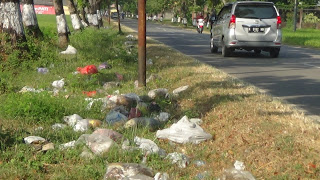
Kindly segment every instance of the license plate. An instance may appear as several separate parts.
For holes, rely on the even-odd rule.
[[[252,27],[248,29],[249,31],[249,33],[255,33],[264,32],[265,30],[265,28],[253,27]]]

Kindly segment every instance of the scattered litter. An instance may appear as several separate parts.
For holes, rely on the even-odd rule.
[[[78,67],[77,70],[81,74],[89,75],[98,73],[98,71],[95,65],[88,65],[86,66],[82,68],[83,67]]]
[[[164,98],[168,96],[168,90],[164,88],[158,88],[160,89],[155,89],[148,92],[148,96],[152,99],[159,98]]]
[[[131,108],[131,110],[130,110],[128,119],[136,118],[141,116],[141,111],[139,109],[135,108]]]
[[[150,180],[154,180],[154,175],[153,171],[149,168],[143,165],[134,163],[111,163],[106,166],[108,166],[107,169],[104,179],[130,179]]]
[[[67,143],[63,144],[60,145],[59,148],[60,149],[62,150],[75,147],[76,143],[75,139],[74,141],[71,141]]]
[[[134,41],[135,39],[135,37],[134,36],[130,34],[131,35],[127,35],[126,37],[128,41]]]
[[[129,94],[124,94],[124,96],[128,98],[136,101],[137,102],[141,101],[140,100],[140,98],[137,94],[133,93],[127,93]]]
[[[80,157],[87,159],[93,159],[94,158],[94,154],[89,150],[86,148],[85,147],[83,151],[80,155]]]
[[[25,86],[18,92],[21,93],[31,92],[38,93],[45,91],[42,89],[37,90],[37,89],[26,86]]]
[[[114,141],[110,138],[106,136],[103,134],[97,133],[93,133],[87,137],[87,145],[91,150],[94,154],[99,155],[103,153],[107,152],[114,143]]]
[[[97,93],[97,91],[83,91],[82,93],[88,97],[92,97],[96,95]]]
[[[121,105],[126,107],[129,108],[133,105],[134,101],[135,100],[127,97],[128,96],[120,95],[114,95],[110,97],[109,100],[115,103],[117,104],[115,105]]]
[[[48,68],[37,68],[37,72],[43,74],[47,74],[49,72]]]
[[[34,131],[43,131],[44,128],[40,126],[40,127],[35,128]]]
[[[156,80],[161,79],[158,75],[153,74],[151,75],[146,79],[146,83]]]
[[[42,143],[46,141],[44,138],[37,136],[29,136],[24,138],[24,142],[27,144],[38,143],[36,144],[41,143]]]
[[[52,84],[53,87],[57,89],[62,89],[64,86],[65,85],[64,78],[63,79],[54,81]]]
[[[135,43],[131,41],[127,41],[123,44],[125,44],[125,46],[133,46],[134,44]]]
[[[64,116],[63,120],[70,126],[72,127],[75,126],[78,121],[83,119],[82,117],[77,114],[75,114],[68,116]]]
[[[105,84],[104,82],[103,89],[107,90],[113,88],[121,86],[120,85],[120,83],[118,82],[106,82]]]
[[[127,122],[128,118],[124,115],[119,112],[115,111],[110,111],[108,115],[107,115],[105,119],[107,123],[113,126],[113,125],[120,124],[125,124],[123,123]]]
[[[89,136],[97,136],[108,137],[114,141],[117,142],[121,141],[123,139],[123,135],[117,132],[110,129],[104,129],[100,128],[96,130]]]
[[[198,144],[202,141],[213,138],[212,137],[212,135],[205,132],[204,131],[200,126],[194,123],[190,122],[186,115],[183,118],[176,123],[175,123],[169,128],[161,130],[157,130],[156,137],[162,139],[168,139],[174,142],[181,143],[191,143]]]
[[[130,115],[129,114],[129,113],[124,106],[120,105],[122,106],[116,106],[116,107],[112,109],[112,111],[116,111],[126,116]]]
[[[90,127],[95,128],[100,127],[102,125],[102,121],[93,119],[89,119],[89,121],[88,119]]]
[[[203,123],[202,119],[196,118],[193,118],[189,119],[189,121],[198,125],[201,125]]]
[[[78,132],[81,131],[79,132],[84,132],[88,130],[90,126],[89,123],[90,122],[86,119],[81,119],[83,120],[79,120],[75,125],[73,128],[74,131]]]
[[[42,150],[40,151],[46,151],[55,149],[54,148],[54,144],[52,143],[48,143],[42,146]]]
[[[105,98],[100,98],[96,99],[90,98],[85,98],[85,101],[89,102],[89,103],[86,108],[88,110],[90,110],[92,106],[94,103],[95,102],[103,102],[103,106],[106,106],[107,102],[107,99]]]
[[[245,166],[243,162],[235,160],[237,161],[234,163],[234,168],[237,170],[243,171],[245,168]]]
[[[117,73],[115,73],[117,80],[122,81],[123,79],[123,75],[116,72]]]
[[[149,109],[148,111],[148,105],[146,103],[142,102],[138,102],[136,108],[140,110],[142,114],[143,115],[149,114],[148,113]]]
[[[139,147],[141,149],[147,154],[159,154],[160,150],[160,149],[157,145],[157,144],[153,142],[154,141],[148,139],[142,138],[136,136],[134,139],[134,141]]]
[[[113,67],[111,65],[106,62],[103,62],[103,63],[99,65],[98,69],[100,70],[105,69],[110,69]]]
[[[234,164],[234,168],[230,168],[225,170],[224,171],[220,179],[219,177],[218,180],[238,179],[249,180],[255,180],[254,176],[248,171],[244,171],[245,167],[243,162],[237,161]]]
[[[152,59],[148,59],[147,64],[148,65],[153,65],[153,60]]]
[[[158,172],[154,177],[154,180],[169,180],[170,179],[168,174],[166,173],[162,173]]]
[[[149,107],[147,107],[149,112],[160,112],[161,111],[161,107],[155,102],[151,102],[148,106]]]
[[[140,117],[139,118],[135,118],[131,119],[125,123],[124,127],[127,128],[140,127],[147,128],[151,131],[154,131],[160,128],[161,124],[158,120],[152,118]]]
[[[59,123],[55,123],[57,124],[52,125],[52,129],[55,130],[63,129],[67,127],[67,125]]]
[[[173,91],[173,95],[177,96],[182,92],[188,89],[189,88],[188,84],[187,86],[183,86],[178,88],[174,90]]]
[[[155,118],[161,122],[167,122],[169,120],[170,114],[166,112],[160,112],[160,114]]]
[[[60,54],[76,54],[77,52],[77,51],[73,46],[69,45],[68,45],[67,49],[64,51],[60,52]]]
[[[205,165],[205,162],[201,160],[197,160],[193,161],[193,163],[194,164],[199,167]]]
[[[178,167],[181,168],[186,168],[189,163],[189,158],[183,154],[181,153],[173,152],[175,153],[169,153],[166,158],[167,159],[168,159],[172,160],[172,164],[178,164]]]

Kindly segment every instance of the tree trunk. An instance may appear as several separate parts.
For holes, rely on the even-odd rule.
[[[4,4],[1,0],[0,3],[0,33],[2,33],[3,26],[4,12]]]
[[[94,0],[89,0],[88,14],[87,14],[89,25],[94,27],[99,28],[99,25],[97,13],[97,6],[96,2],[98,1]]]
[[[25,0],[21,1],[24,3],[23,6],[22,17],[24,25],[26,29],[27,34],[31,35],[35,37],[42,37],[43,35],[39,27],[36,14],[34,7],[34,1],[32,0]]]
[[[118,25],[119,33],[122,33],[121,28],[120,19],[119,8],[118,4],[118,0],[114,1],[116,2],[116,8],[118,16]]]
[[[1,27],[0,28],[1,32],[3,32],[9,34],[9,39],[13,45],[21,41],[26,41],[26,40],[22,19],[22,15],[21,13],[19,0],[2,0],[1,3],[0,19],[0,23]],[[7,42],[7,40],[2,39],[3,44]]]
[[[81,23],[81,19],[80,18],[74,2],[73,0],[68,0],[68,5],[70,13],[73,29],[76,31],[78,31],[82,29],[83,29],[83,27]]]
[[[64,12],[62,0],[54,0],[54,5],[56,17],[57,27],[58,34],[59,40],[59,47],[64,48],[68,46],[69,40],[69,30],[67,24],[66,18]]]
[[[111,16],[110,18],[111,14],[110,9],[111,11],[110,6],[110,0],[108,3],[108,23],[110,27],[111,23]]]
[[[103,22],[101,13],[100,8],[101,10],[101,5],[102,1],[101,0],[97,0],[97,11],[98,23],[99,27],[103,27]]]

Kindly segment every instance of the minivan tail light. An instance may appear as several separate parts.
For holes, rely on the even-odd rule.
[[[279,16],[277,16],[277,29],[280,29],[281,27],[281,22],[282,24],[281,17]]]
[[[230,29],[235,29],[236,25],[236,16],[234,15],[232,15],[230,19],[229,26]]]

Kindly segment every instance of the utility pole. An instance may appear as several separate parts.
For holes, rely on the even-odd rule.
[[[139,87],[146,86],[146,0],[138,0],[138,72],[138,85]]]
[[[294,23],[293,27],[294,33],[296,31],[297,17],[297,12],[298,0],[295,0],[294,11]]]

